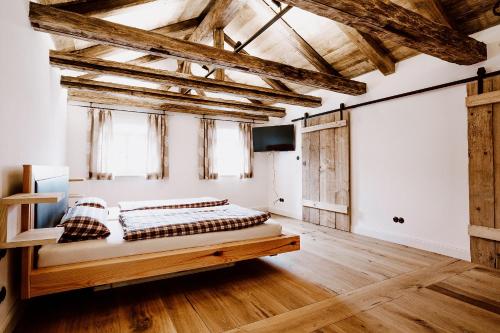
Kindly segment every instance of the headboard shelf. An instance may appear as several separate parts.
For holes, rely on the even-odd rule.
[[[0,205],[10,205],[27,204],[50,203],[56,203],[60,201],[65,197],[65,193],[61,192],[57,192],[53,193],[22,193],[16,194],[6,197],[0,199]]]
[[[0,248],[12,248],[27,247],[57,243],[59,239],[62,235],[64,231],[64,227],[51,227],[53,228],[32,229],[18,234],[11,239],[7,240],[6,242],[0,243]]]

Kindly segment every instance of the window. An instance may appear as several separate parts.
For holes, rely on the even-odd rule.
[[[113,113],[113,151],[112,168],[114,176],[138,176],[145,177],[147,172],[146,170],[147,148],[147,115],[128,113]]]
[[[219,176],[239,176],[242,170],[243,152],[242,146],[240,141],[238,123],[218,121],[216,127],[215,165],[215,166]]]

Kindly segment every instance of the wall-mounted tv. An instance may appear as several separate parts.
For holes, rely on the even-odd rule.
[[[290,125],[275,126],[259,127],[253,127],[253,146],[255,152],[282,151],[295,151],[295,137],[294,124]]]

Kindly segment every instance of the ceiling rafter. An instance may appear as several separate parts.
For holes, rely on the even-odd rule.
[[[300,84],[353,95],[358,95],[366,92],[366,84],[344,78],[316,72],[254,57],[216,49],[212,47],[185,41],[95,18],[64,11],[30,2],[30,21],[35,30],[64,35],[105,43],[167,58],[172,57],[200,63],[208,63],[216,66],[252,74],[282,79]]]
[[[444,25],[454,30],[454,23],[452,19],[446,13],[442,5],[439,0],[406,0],[409,5],[409,8],[427,18],[433,21]]]
[[[205,116],[222,116],[241,119],[268,121],[269,117],[265,115],[260,115],[237,111],[231,111],[205,108],[194,106],[190,106],[167,103],[157,103],[143,99],[129,98],[125,98],[122,96],[115,96],[98,92],[76,90],[70,89],[68,92],[68,100],[72,101],[93,103],[111,105],[123,106],[168,112],[194,114]]]
[[[313,107],[321,106],[321,98],[313,96],[299,94],[244,84],[221,81],[150,68],[127,64],[113,61],[69,55],[61,52],[52,51],[50,54],[50,64],[56,67],[105,75],[109,75],[125,77],[150,82],[152,82],[188,88],[199,89],[214,92],[230,94],[242,97],[249,97],[276,102]]]
[[[165,103],[172,103],[186,105],[216,107],[226,109],[248,111],[275,117],[285,117],[285,109],[280,107],[260,105],[231,100],[193,95],[186,95],[174,92],[143,87],[133,86],[106,82],[102,82],[66,76],[61,76],[61,85],[66,88],[120,94],[132,97],[141,97],[159,100]]]
[[[285,41],[303,56],[312,65],[320,72],[327,73],[333,75],[340,76],[340,73],[329,63],[295,30],[281,17],[272,27],[283,36]],[[255,2],[249,2],[255,5],[254,6],[257,13],[264,12],[271,16],[279,14],[263,0],[258,0]]]
[[[381,40],[388,40],[436,57],[449,62],[465,65],[471,65],[486,60],[487,52],[485,44],[462,34],[443,25],[437,24],[422,16],[389,1],[377,0],[367,0],[360,2],[349,0],[323,1],[319,2],[314,0],[280,0],[283,2],[331,19],[349,26],[360,32],[371,35]]]
[[[104,17],[118,14],[130,7],[148,3],[157,0],[76,0],[72,1],[56,4],[51,5],[56,8],[64,10],[73,12],[84,15],[88,15],[98,17]]]

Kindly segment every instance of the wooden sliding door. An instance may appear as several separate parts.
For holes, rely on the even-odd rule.
[[[500,268],[500,76],[484,79],[483,88],[483,93],[478,94],[478,82],[469,83],[467,87],[468,96],[466,101],[468,109],[469,188],[470,223],[469,227],[471,255],[472,262],[478,263],[492,267]]]
[[[302,149],[303,169],[302,173],[303,197],[303,220],[308,222],[350,232],[350,214],[349,210],[350,198],[350,163],[348,111],[345,111],[305,120],[302,130]]]

